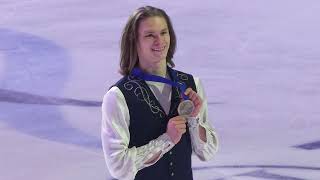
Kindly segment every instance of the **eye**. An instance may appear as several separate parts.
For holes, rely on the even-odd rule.
[[[161,35],[164,35],[168,33],[167,31],[163,31],[162,33],[161,31]]]
[[[153,34],[148,34],[146,35],[144,36],[146,37],[153,37]]]

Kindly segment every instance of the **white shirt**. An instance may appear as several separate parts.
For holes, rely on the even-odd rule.
[[[174,144],[166,133],[151,141],[147,144],[139,147],[128,148],[130,139],[129,127],[130,121],[130,117],[129,112],[124,95],[118,87],[114,86],[104,95],[102,106],[102,123],[101,134],[103,150],[107,166],[111,175],[116,178],[129,180],[133,179],[138,171],[144,168],[155,164],[162,156],[173,148]],[[216,133],[210,124],[208,119],[207,102],[203,87],[199,78],[194,78],[197,90],[197,93],[203,101],[203,105],[197,118],[187,118],[193,151],[203,161],[211,159],[215,154],[217,150],[218,144]],[[166,84],[156,82],[146,81],[146,82],[165,111],[168,114],[170,108],[171,94],[171,86]],[[206,142],[202,141],[199,136],[199,125],[206,129]],[[161,152],[161,153],[156,160],[148,164],[145,163],[153,156]]]

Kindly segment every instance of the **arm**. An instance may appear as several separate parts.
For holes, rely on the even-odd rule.
[[[190,135],[192,144],[194,151],[199,158],[204,161],[213,158],[218,148],[218,143],[217,136],[215,131],[212,127],[209,121],[208,117],[208,113],[207,100],[201,81],[197,78],[195,78],[195,82],[197,90],[197,93],[194,93],[194,95],[190,95],[193,93],[187,93],[194,103],[197,108],[198,105],[198,111],[196,107],[196,109],[192,116],[187,118]],[[197,102],[196,98],[200,100],[200,102]]]
[[[103,150],[107,166],[112,176],[119,179],[133,179],[138,171],[155,163],[167,152],[174,146],[174,144],[166,133],[151,141],[145,146],[128,148],[130,139],[129,126],[130,120],[129,113],[125,99],[121,91],[116,87],[112,87],[104,97],[102,105],[102,123],[101,134]]]

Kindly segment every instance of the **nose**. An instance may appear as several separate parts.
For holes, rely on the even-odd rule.
[[[159,34],[155,36],[154,41],[155,44],[162,44],[164,41],[164,37]]]

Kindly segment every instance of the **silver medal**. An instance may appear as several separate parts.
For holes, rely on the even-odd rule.
[[[195,107],[192,101],[190,100],[185,100],[181,102],[178,107],[178,111],[179,115],[184,116],[190,116],[192,113]]]

